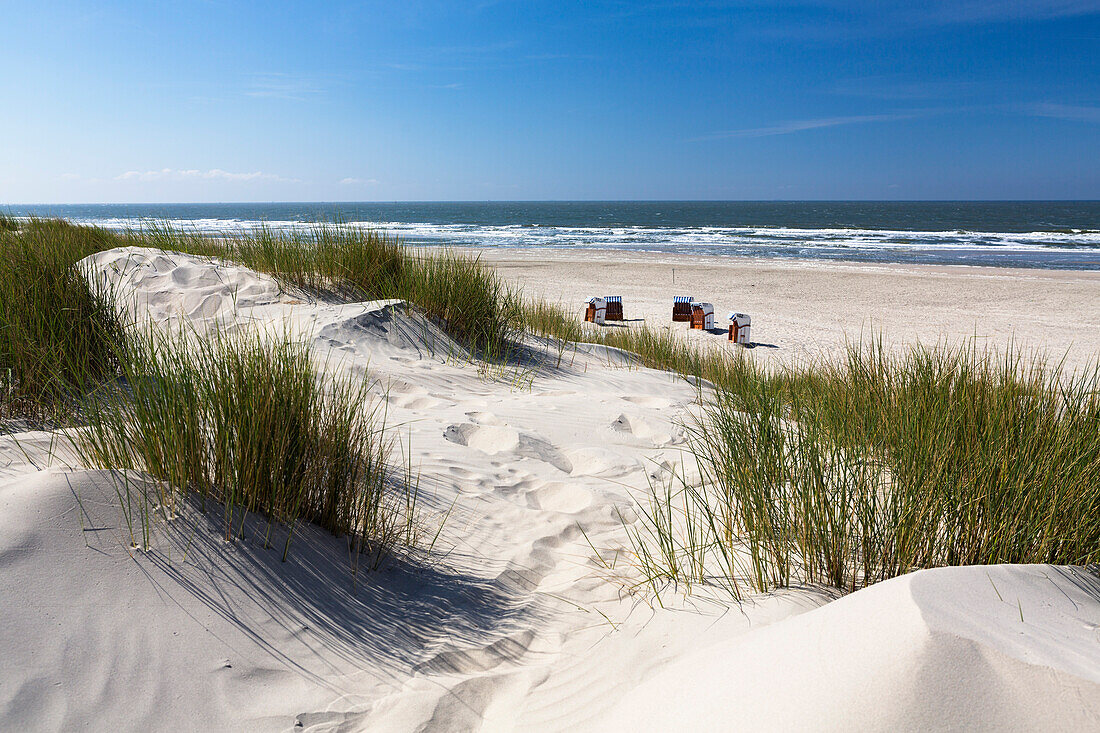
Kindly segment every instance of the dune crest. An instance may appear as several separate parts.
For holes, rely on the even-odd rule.
[[[1002,565],[929,569],[883,582],[806,614],[747,636],[690,653],[623,697],[603,722],[608,730],[654,729],[723,730],[753,729],[820,730],[1087,730],[1100,722],[1100,650],[1096,612],[1100,607],[1100,578],[1081,570],[1044,565]],[[674,708],[654,703],[663,699],[678,700]]]

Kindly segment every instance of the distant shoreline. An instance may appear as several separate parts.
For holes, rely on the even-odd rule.
[[[1004,353],[1010,346],[1064,360],[1068,368],[1085,368],[1100,355],[1100,271],[943,265],[928,265],[681,256],[600,250],[580,252],[538,250],[462,248],[463,253],[475,255],[527,295],[558,303],[578,314],[587,296],[622,295],[626,317],[651,326],[670,326],[688,340],[723,348],[737,349],[724,338],[670,323],[671,298],[678,294],[714,303],[716,319],[722,327],[729,311],[747,312],[752,318],[753,340],[776,347],[753,349],[753,361],[791,365],[842,358],[847,344],[880,334],[888,347],[899,350],[916,344],[959,343],[972,340],[979,349],[989,347]]]
[[[141,226],[148,222],[166,223],[213,236],[229,232],[247,232],[263,227],[276,231],[297,231],[326,221],[383,230],[416,247],[441,245],[490,249],[518,248],[577,251],[609,250],[703,257],[937,265],[968,265],[1033,269],[1100,270],[1100,202],[650,202],[498,202],[66,205],[7,207],[12,215],[56,216],[113,229]]]

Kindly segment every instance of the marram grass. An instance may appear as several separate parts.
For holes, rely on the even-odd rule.
[[[458,341],[484,355],[504,355],[519,326],[513,302],[499,276],[475,259],[442,248],[417,250],[407,247],[400,240],[375,231],[342,225],[319,224],[306,230],[287,232],[266,229],[213,239],[172,227],[153,225],[126,233],[129,244],[224,258],[276,277],[279,281],[322,295],[348,301],[394,298],[407,301],[438,322]]]
[[[513,342],[522,327],[514,298],[496,273],[475,259],[442,248],[416,250],[383,233],[349,226],[320,224],[305,231],[283,232],[267,229],[212,238],[194,232],[153,223],[121,233],[50,219],[8,220],[0,230],[4,261],[0,261],[0,284],[14,290],[38,278],[64,279],[79,260],[94,253],[122,246],[144,247],[226,259],[272,275],[284,283],[339,300],[402,299],[420,309],[464,345],[487,358],[507,359]],[[23,317],[50,310],[37,308],[57,294],[40,288],[42,298],[25,306]],[[7,254],[33,252],[42,260],[26,265]]]
[[[901,356],[890,356],[878,345],[852,348],[844,365],[824,364],[776,376],[760,375],[736,389],[719,387],[690,428],[689,450],[701,477],[653,487],[640,522],[630,530],[635,552],[647,582],[659,589],[664,584],[718,583],[736,594],[810,582],[851,590],[921,568],[955,565],[1010,563],[1091,564],[1100,560],[1100,370],[1070,376],[1040,361],[1025,362],[1016,352],[998,356],[965,348],[915,348]]]
[[[689,454],[702,476],[652,486],[637,521],[623,522],[644,581],[657,590],[668,585],[719,584],[738,595],[808,581],[850,590],[917,569],[947,565],[1044,562],[1075,565],[1100,562],[1100,368],[1072,374],[1011,349],[1002,354],[978,352],[974,347],[916,347],[900,357],[888,354],[879,342],[850,347],[847,361],[765,371],[742,354],[695,346],[667,331],[649,328],[603,329],[583,323],[556,306],[532,300],[523,304],[523,321],[536,334],[615,347],[637,354],[642,364],[710,382],[714,392],[701,391],[703,416],[689,425]]]
[[[31,222],[18,227],[9,218],[0,230],[0,419],[23,418],[38,420],[57,417],[86,386],[112,377],[116,371],[115,346],[123,332],[109,294],[92,289],[76,264],[94,245],[81,229],[59,222]],[[93,233],[96,244],[102,241]]]
[[[263,516],[270,527],[288,527],[284,558],[295,526],[299,521],[310,521],[341,536],[349,536],[358,553],[366,552],[373,566],[393,547],[410,541],[415,527],[415,497],[407,496],[395,501],[392,494],[413,490],[390,469],[390,448],[378,402],[370,396],[368,382],[326,374],[320,381],[309,348],[291,340],[219,334],[200,339],[186,332],[168,336],[151,330],[132,336],[119,358],[122,381],[102,388],[87,398],[75,444],[85,465],[114,469],[121,483],[131,470],[154,477],[160,485],[159,510],[171,517],[186,498],[195,497],[205,507],[220,507],[226,541],[236,538],[249,515]],[[142,527],[148,511],[141,507]],[[131,523],[132,540],[139,545]]]

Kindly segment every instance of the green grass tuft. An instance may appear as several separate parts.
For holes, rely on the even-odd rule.
[[[293,526],[307,520],[338,534],[349,536],[376,561],[413,531],[413,514],[399,512],[386,493],[403,485],[391,472],[388,462],[390,450],[376,400],[369,395],[369,383],[327,375],[319,382],[309,348],[288,339],[262,340],[257,336],[231,338],[220,334],[201,339],[184,333],[169,337],[150,331],[133,337],[119,358],[124,381],[100,390],[87,398],[76,445],[85,464],[115,470],[122,481],[128,471],[144,472],[161,482],[160,509],[172,516],[187,495],[222,506],[226,541],[238,535],[249,513],[263,515],[271,525]]]
[[[88,385],[113,376],[116,368],[115,348],[123,332],[109,295],[91,289],[76,264],[99,239],[98,232],[54,221],[32,221],[19,229],[0,229],[0,418],[27,418],[39,420],[58,416],[60,409]]]
[[[735,388],[720,387],[691,431],[690,451],[700,468],[701,479],[651,491],[646,523],[633,533],[635,552],[649,582],[716,582],[739,594],[742,585],[760,591],[806,581],[851,590],[918,569],[953,565],[1015,563],[1089,564],[1100,560],[1100,370],[1070,376],[1039,361],[1026,362],[1017,354],[980,354],[970,348],[915,348],[903,356],[889,356],[881,346],[853,347],[845,364],[824,364],[774,375],[759,374]]]

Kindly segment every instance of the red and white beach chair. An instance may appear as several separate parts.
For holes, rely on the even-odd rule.
[[[691,317],[691,329],[697,329],[708,330],[714,328],[714,308],[711,303],[701,302],[693,302],[691,305],[692,310]]]
[[[605,300],[600,297],[590,297],[587,301],[584,320],[590,322],[601,325],[605,323],[607,306]]]
[[[741,313],[735,313],[731,312],[728,317],[730,322],[729,331],[729,340],[739,344],[746,345],[751,344],[751,319],[749,315]]]

